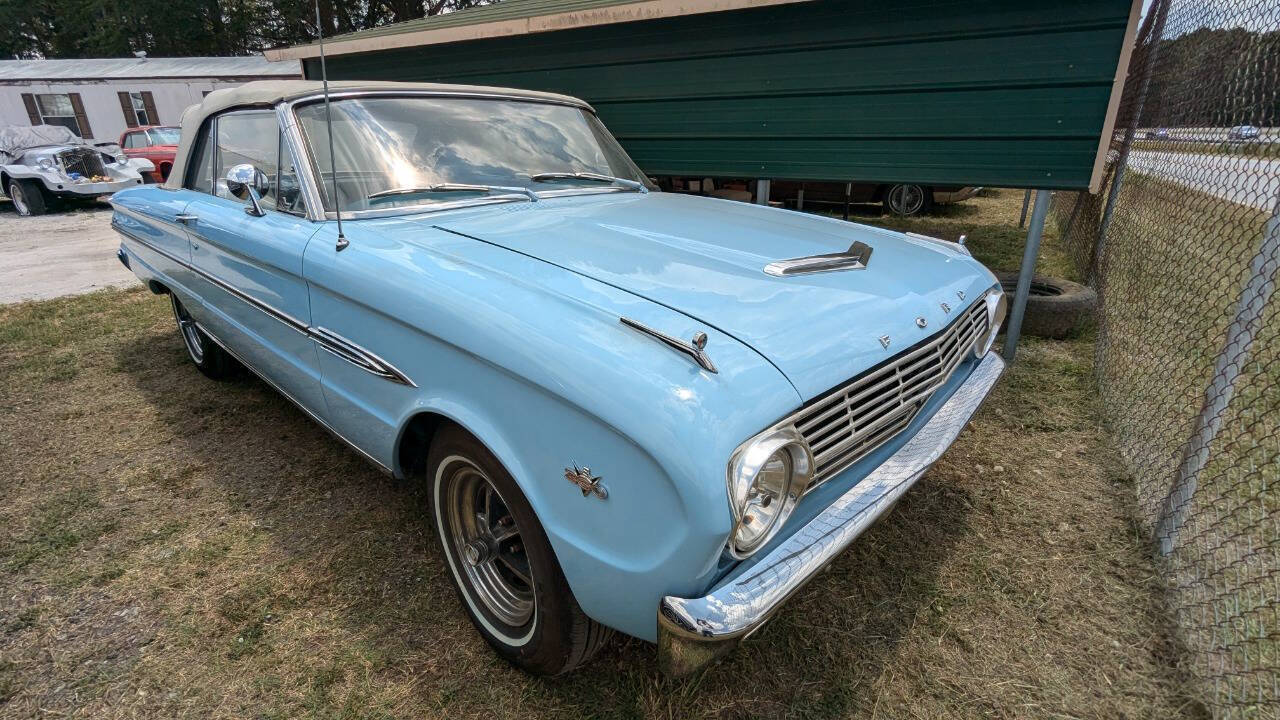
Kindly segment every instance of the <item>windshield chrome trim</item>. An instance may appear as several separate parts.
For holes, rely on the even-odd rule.
[[[429,90],[395,89],[376,90],[370,89],[350,89],[346,90],[331,90],[329,96],[330,100],[357,97],[437,97],[504,100],[574,107],[582,108],[595,114],[595,109],[584,101],[549,97],[526,96],[518,93],[500,92],[489,92],[478,90]],[[324,95],[321,91],[293,98],[284,102],[291,108],[300,105],[324,100]]]
[[[296,121],[289,105],[281,104],[276,107],[276,113],[280,130],[285,138],[295,165],[295,169],[306,203],[306,218],[315,222],[326,220],[321,199],[313,172],[312,161],[299,125]]]

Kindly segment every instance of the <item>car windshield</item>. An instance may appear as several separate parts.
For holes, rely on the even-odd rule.
[[[650,183],[593,114],[582,108],[557,104],[499,99],[437,97],[364,97],[331,100],[337,192],[343,212],[429,205],[502,194],[525,198],[515,188],[537,192],[615,189],[622,192]],[[326,211],[333,211],[333,180],[323,102],[299,106],[295,112],[323,187],[321,192]],[[478,186],[469,191],[456,186]]]
[[[151,145],[155,146],[160,145],[178,145],[180,138],[180,129],[176,127],[158,127],[147,130],[147,134]]]

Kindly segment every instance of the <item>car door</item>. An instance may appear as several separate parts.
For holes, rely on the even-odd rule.
[[[297,188],[295,160],[285,144],[282,163],[281,135],[274,111],[250,110],[218,114],[204,129],[195,152],[202,173],[208,171],[208,182],[197,183],[209,191],[193,195],[184,212],[191,245],[191,262],[201,280],[206,312],[201,321],[216,339],[281,391],[313,413],[324,414],[317,353],[309,334],[310,312],[307,286],[303,276],[303,254],[308,242],[320,225],[307,220],[301,198],[287,188]],[[261,215],[252,214],[252,202],[232,196],[224,179],[229,169],[246,163],[260,170],[264,179],[259,186]]]

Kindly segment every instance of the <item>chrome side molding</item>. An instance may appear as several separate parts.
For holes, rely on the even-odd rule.
[[[719,371],[704,351],[707,341],[707,336],[705,332],[697,332],[690,341],[684,341],[652,328],[626,317],[618,318],[622,324],[657,339],[673,349],[689,356],[701,367],[709,372],[714,373]]]
[[[862,241],[855,241],[846,252],[802,257],[776,261],[768,264],[763,270],[767,274],[780,277],[847,270],[861,270],[867,268],[873,249]]]
[[[300,333],[309,336],[319,344],[320,348],[374,375],[393,382],[411,387],[418,387],[414,382],[394,366],[368,350],[332,331],[322,327],[313,327],[281,310],[247,294],[204,270],[127,230],[113,221],[111,226],[115,231],[194,273],[226,292]]]
[[[370,373],[391,381],[413,387],[418,387],[408,377],[392,365],[366,349],[328,329],[319,326],[309,328],[309,334],[319,343],[320,348]]]

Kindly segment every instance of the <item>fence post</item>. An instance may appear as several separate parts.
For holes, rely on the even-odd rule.
[[[1106,240],[1114,209],[1121,189],[1136,128],[1140,123],[1156,60],[1159,54],[1160,40],[1168,12],[1169,0],[1158,0],[1151,10],[1152,25],[1148,37],[1148,51],[1142,71],[1142,78],[1135,104],[1135,109],[1129,120],[1122,143],[1119,157],[1115,165],[1106,203],[1104,207],[1093,254],[1093,259],[1086,281],[1089,285],[1097,287],[1096,280],[1097,267],[1102,261]]]
[[[1038,189],[1036,194],[1021,266],[1003,351],[1003,356],[1007,362],[1013,362],[1026,306],[1052,192],[1044,189]]]
[[[1200,474],[1208,464],[1211,447],[1221,426],[1223,416],[1233,398],[1236,382],[1249,360],[1254,339],[1261,326],[1263,313],[1275,289],[1275,276],[1280,265],[1280,197],[1278,197],[1271,218],[1265,223],[1260,247],[1250,264],[1250,275],[1241,291],[1235,314],[1227,331],[1226,340],[1215,361],[1214,370],[1192,433],[1185,446],[1175,480],[1163,504],[1156,532],[1161,554],[1167,556],[1173,551],[1191,501],[1196,491]]]

